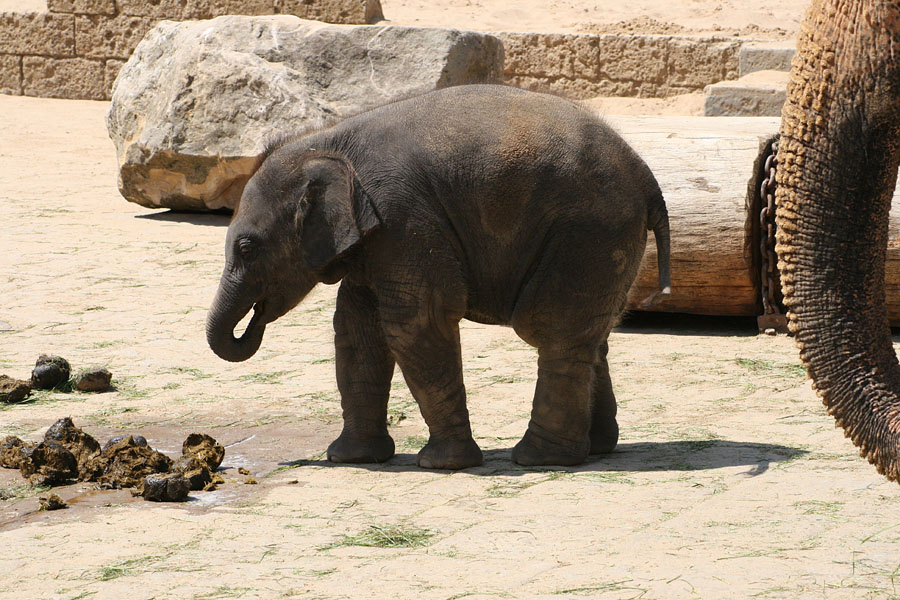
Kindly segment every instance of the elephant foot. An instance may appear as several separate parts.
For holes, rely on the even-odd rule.
[[[555,439],[550,439],[551,434],[540,435],[534,432],[530,424],[528,431],[514,448],[512,452],[512,461],[520,465],[527,466],[545,466],[549,465],[570,466],[582,464],[586,459],[590,450],[589,442],[578,443],[552,436]]]
[[[328,446],[327,459],[332,462],[341,463],[379,463],[384,462],[394,456],[395,450],[394,441],[387,432],[371,436],[362,436],[350,433],[344,430],[338,438]]]
[[[483,454],[476,442],[470,437],[466,439],[457,439],[436,441],[433,437],[420,451],[417,456],[417,463],[419,467],[429,469],[437,469],[456,470],[483,465]]]
[[[590,433],[590,455],[604,454],[612,452],[615,448],[618,442],[619,428],[617,423],[614,419],[610,421],[602,424],[593,423]]]

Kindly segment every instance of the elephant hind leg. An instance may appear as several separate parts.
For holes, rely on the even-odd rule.
[[[578,347],[539,347],[538,375],[531,418],[525,435],[515,447],[512,456],[514,462],[523,465],[580,465],[587,457],[591,448],[589,435],[590,423],[590,385],[593,369],[594,345],[583,345]]]

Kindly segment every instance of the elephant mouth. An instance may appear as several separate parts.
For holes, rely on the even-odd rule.
[[[252,313],[250,320],[245,328],[243,333],[236,338],[239,340],[243,339],[248,332],[252,332],[258,328],[267,324],[263,319],[265,307],[264,302],[257,302],[251,307]]]
[[[276,303],[268,302],[265,298],[253,304],[249,312],[252,311],[252,315],[243,332],[237,339],[239,341],[243,340],[248,334],[252,335],[260,329],[264,329],[266,325],[273,321],[278,317],[272,315],[271,307]]]
[[[226,360],[234,362],[247,360],[258,350],[268,323],[275,319],[271,315],[271,303],[261,300],[254,303],[248,308],[232,310],[223,314],[219,311],[211,311],[207,324],[207,337],[209,345],[217,355]],[[252,309],[252,316],[240,336],[235,335],[238,324]]]

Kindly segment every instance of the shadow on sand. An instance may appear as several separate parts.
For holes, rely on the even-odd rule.
[[[622,443],[610,454],[590,457],[584,464],[573,467],[522,467],[511,462],[511,449],[484,450],[484,465],[461,471],[472,475],[493,476],[497,475],[514,476],[530,473],[553,471],[575,473],[675,471],[694,471],[743,466],[749,467],[745,475],[756,476],[766,472],[772,464],[795,459],[809,453],[805,450],[780,445],[719,440]],[[373,471],[397,472],[418,471],[415,454],[401,453],[384,463],[376,464],[348,464],[334,463],[324,460],[301,460],[278,463],[282,466],[316,466],[334,468],[361,468]]]
[[[228,210],[222,210],[210,212],[206,211],[184,211],[166,210],[145,214],[136,215],[135,218],[159,222],[164,222],[183,223],[201,226],[227,227],[231,219],[232,211]]]
[[[613,330],[622,333],[647,333],[677,335],[692,335],[746,337],[759,335],[756,317],[710,316],[679,313],[649,312],[630,311],[623,315],[618,326]]]

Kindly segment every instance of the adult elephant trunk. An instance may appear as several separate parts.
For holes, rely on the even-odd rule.
[[[888,216],[900,159],[900,62],[893,57],[900,56],[900,5],[883,1],[816,0],[807,16],[793,64],[778,149],[777,250],[790,329],[794,333],[814,385],[831,415],[880,473],[897,482],[900,478],[900,369],[893,349],[885,304],[885,259],[888,237]]]
[[[207,341],[211,349],[222,359],[233,362],[245,361],[255,354],[261,343],[265,329],[265,323],[261,318],[262,310],[251,301],[243,300],[240,291],[223,276],[215,298],[208,314],[206,326]],[[245,317],[252,307],[255,313],[240,338],[234,337],[234,331],[241,319]]]

